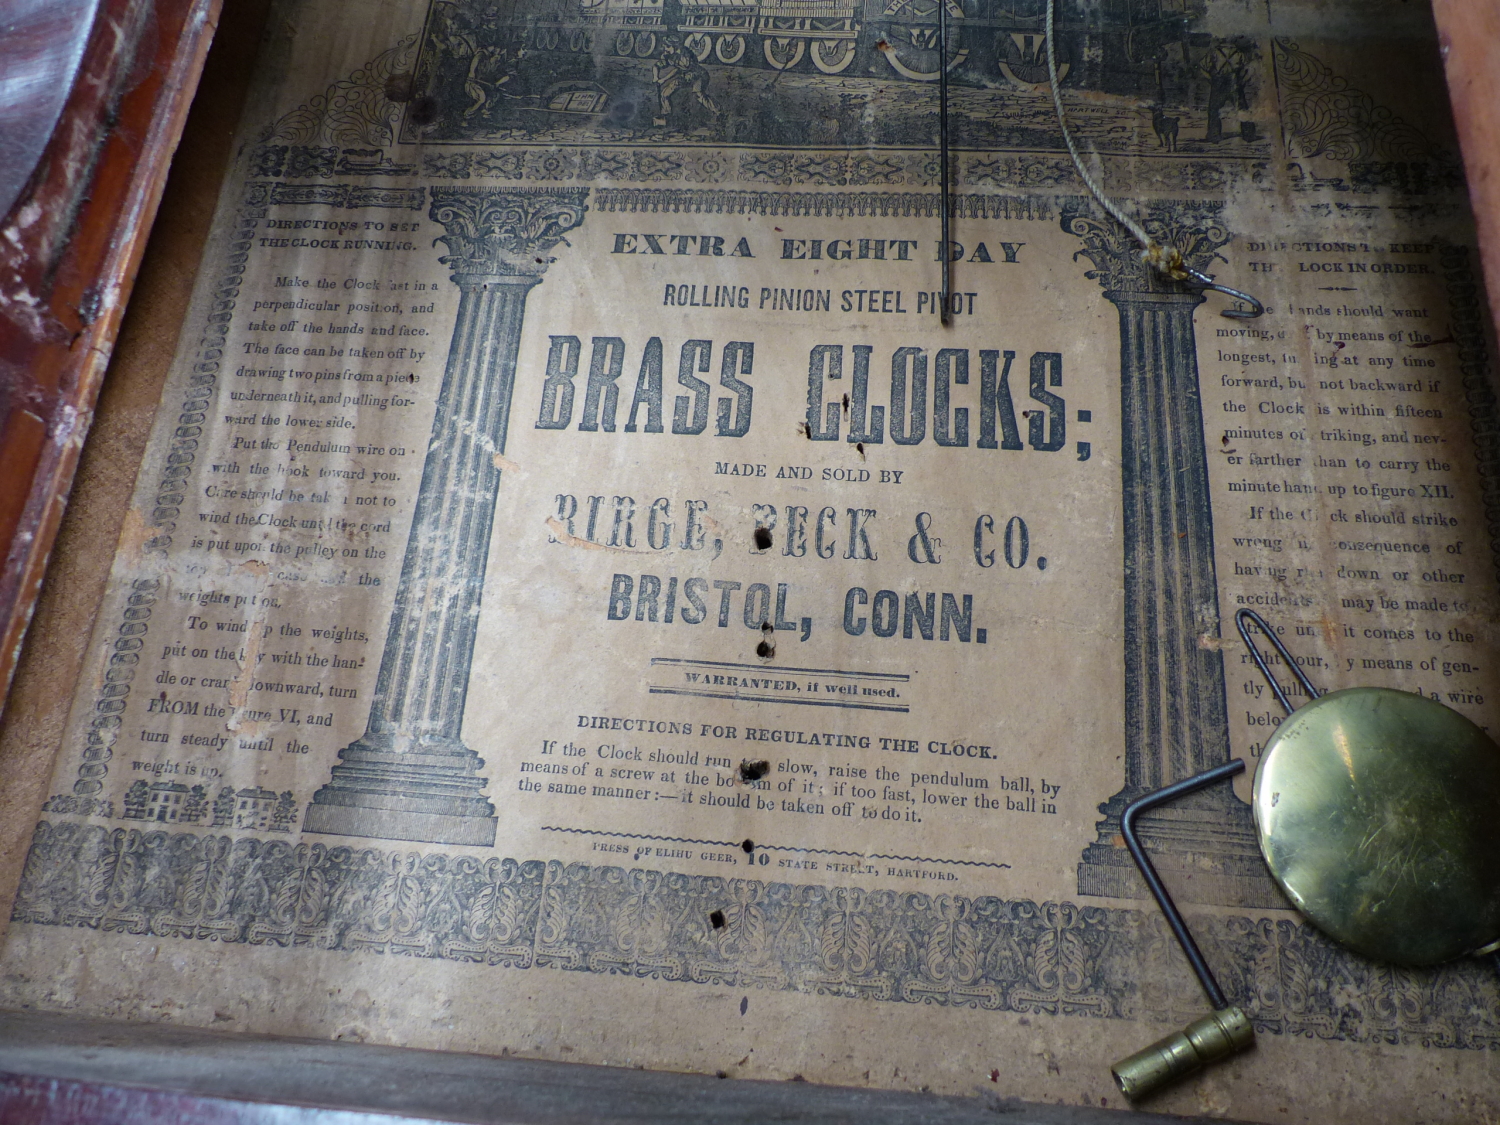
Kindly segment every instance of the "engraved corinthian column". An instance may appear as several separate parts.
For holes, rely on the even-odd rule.
[[[1120,816],[1129,800],[1229,760],[1229,739],[1211,508],[1193,318],[1203,296],[1163,279],[1141,261],[1135,240],[1118,225],[1073,208],[1062,213],[1063,229],[1082,238],[1105,297],[1117,306],[1120,321],[1123,530],[1125,772],[1123,788],[1101,807],[1098,841],[1087,846],[1079,866],[1079,894],[1145,898],[1145,887],[1120,839]],[[1173,890],[1190,901],[1241,906],[1283,906],[1259,856],[1250,809],[1226,784],[1187,798],[1142,819],[1142,838]],[[1158,242],[1177,246],[1190,266],[1205,270],[1229,237],[1212,212],[1172,203],[1156,207],[1145,225]]]
[[[314,795],[303,826],[309,832],[481,846],[493,846],[497,825],[494,807],[484,796],[483,760],[462,742],[461,731],[500,470],[494,460],[504,449],[526,298],[551,261],[547,254],[584,218],[586,189],[433,189],[430,216],[444,227],[445,258],[462,295],[365,735],[342,750],[329,782]]]

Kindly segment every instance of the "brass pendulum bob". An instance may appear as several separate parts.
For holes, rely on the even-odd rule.
[[[1419,694],[1372,686],[1319,694],[1262,617],[1242,609],[1235,621],[1253,659],[1289,716],[1265,746],[1253,785],[1253,811],[1261,852],[1276,883],[1294,907],[1323,932],[1363,957],[1404,966],[1425,966],[1500,950],[1500,748],[1483,730],[1453,709]],[[1135,835],[1135,818],[1152,807],[1240,773],[1245,763],[1236,760],[1131,802],[1121,821],[1127,844],[1216,1011],[1111,1068],[1126,1097],[1137,1099],[1254,1041],[1247,1014],[1229,1005]],[[1261,629],[1312,701],[1295,710],[1249,635],[1248,623]]]

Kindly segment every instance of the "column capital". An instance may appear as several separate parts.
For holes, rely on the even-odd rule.
[[[1073,257],[1086,257],[1096,267],[1085,275],[1100,282],[1111,301],[1149,298],[1156,300],[1175,297],[1196,304],[1202,300],[1202,294],[1165,278],[1142,259],[1140,246],[1132,234],[1113,218],[1099,214],[1088,202],[1081,200],[1064,205],[1061,212],[1062,230],[1081,238],[1085,244]],[[1204,273],[1215,260],[1223,260],[1217,251],[1231,240],[1231,232],[1223,225],[1220,207],[1215,204],[1173,200],[1134,205],[1144,230],[1162,245],[1176,247],[1188,267]]]
[[[435,187],[431,189],[430,217],[446,230],[433,241],[444,243],[449,252],[439,260],[451,268],[456,283],[463,284],[463,278],[538,280],[553,260],[548,253],[585,219],[587,188],[491,188]]]

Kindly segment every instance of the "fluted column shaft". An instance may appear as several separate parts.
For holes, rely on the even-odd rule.
[[[503,452],[521,328],[528,293],[541,278],[464,276],[455,279],[462,290],[460,306],[364,743],[377,742],[395,751],[441,752],[459,744],[500,471],[494,457]]]
[[[1135,796],[1228,761],[1228,735],[1222,654],[1216,646],[1220,625],[1209,486],[1192,316],[1203,296],[1193,293],[1105,293],[1119,309],[1121,340],[1122,487],[1123,498],[1126,757],[1125,791]]]

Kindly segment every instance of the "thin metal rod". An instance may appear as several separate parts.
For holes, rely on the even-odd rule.
[[[948,101],[947,0],[938,0],[939,70],[940,195],[941,199],[941,256],[942,268],[940,324],[949,326],[951,315],[952,274],[950,228],[951,200]]]
[[[1139,815],[1170,801],[1241,773],[1246,768],[1243,760],[1235,759],[1224,765],[1178,782],[1139,798],[1129,804],[1122,815],[1122,836],[1147,885],[1214,1009],[1223,1011],[1229,1003],[1139,840],[1136,831],[1136,820]]]
[[[1270,625],[1257,613],[1249,609],[1240,609],[1236,615],[1236,627],[1253,660],[1288,715],[1292,714],[1295,709],[1271,671],[1264,657],[1250,637],[1247,621],[1255,624],[1269,640],[1300,683],[1310,700],[1318,698],[1321,693],[1315,688],[1300,667],[1295,662]]]

